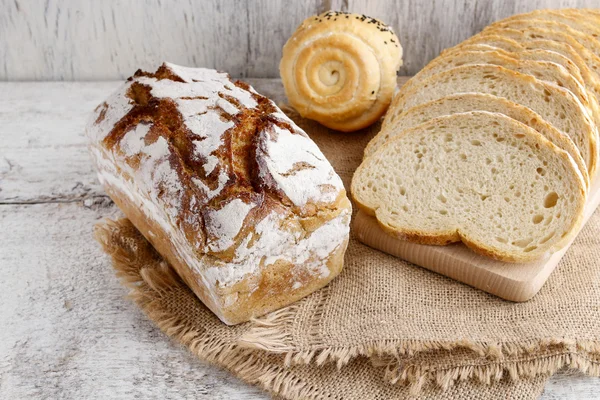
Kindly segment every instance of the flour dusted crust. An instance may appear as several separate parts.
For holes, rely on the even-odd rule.
[[[328,127],[342,131],[354,131],[371,125],[380,118],[389,105],[396,86],[396,74],[402,63],[402,48],[398,38],[390,27],[378,20],[364,15],[329,11],[322,14],[305,19],[284,46],[280,67],[280,73],[287,97],[293,107],[304,117],[313,119]]]
[[[348,239],[351,208],[341,180],[314,142],[270,101],[245,83],[232,81],[226,73],[208,69],[182,67],[166,63],[153,74],[139,71],[105,102],[97,108],[87,127],[91,151],[100,179],[110,196],[154,246],[173,266],[199,298],[226,324],[236,324],[286,305],[325,285],[340,272]]]

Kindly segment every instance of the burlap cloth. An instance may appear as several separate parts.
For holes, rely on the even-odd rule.
[[[410,395],[429,398],[500,399],[531,399],[539,396],[547,376],[566,366],[594,376],[600,375],[600,211],[592,217],[545,286],[531,301],[519,304],[508,302],[367,247],[352,237],[342,274],[325,288],[286,308],[254,321],[234,327],[226,327],[202,305],[127,219],[104,222],[96,227],[96,237],[112,257],[114,267],[124,283],[131,288],[131,297],[166,334],[177,339],[201,358],[228,369],[246,381],[285,398],[370,399],[404,398]],[[353,172],[360,162],[363,148],[379,127],[351,134],[333,133],[315,123],[292,116],[318,144],[348,187]]]

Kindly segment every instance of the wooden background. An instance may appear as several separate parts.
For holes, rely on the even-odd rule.
[[[362,13],[381,19],[394,27],[405,50],[404,65],[400,75],[413,75],[442,49],[464,40],[495,20],[517,13],[539,8],[584,7],[600,8],[600,0],[300,0],[294,1],[266,0],[0,0],[0,80],[97,80],[122,79],[139,68],[151,69],[164,60],[191,66],[215,67],[229,72],[236,77],[278,77],[278,65],[283,44],[303,19],[313,14],[332,9]]]

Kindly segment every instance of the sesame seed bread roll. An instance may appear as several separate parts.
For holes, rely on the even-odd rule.
[[[330,11],[320,15],[307,18],[285,44],[280,65],[280,73],[287,97],[291,105],[304,117],[315,120],[330,128],[342,131],[354,131],[371,125],[381,117],[389,105],[396,86],[396,73],[402,62],[402,50],[398,38],[390,27],[375,19],[361,15]]]
[[[94,111],[86,130],[99,179],[106,191],[133,224],[171,265],[201,301],[226,324],[237,324],[290,304],[324,286],[341,271],[348,241],[351,207],[342,182],[316,144],[270,100],[245,83],[231,80],[226,73],[204,68],[188,68],[166,63],[153,73],[139,71]]]

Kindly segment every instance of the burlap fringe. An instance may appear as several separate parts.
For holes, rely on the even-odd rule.
[[[506,377],[514,381],[532,378],[540,375],[549,376],[564,368],[574,369],[591,376],[600,376],[600,362],[589,354],[565,350],[557,353],[544,356],[532,356],[516,360],[508,360],[489,363],[460,365],[447,368],[436,369],[415,365],[402,365],[402,360],[396,360],[387,364],[385,370],[384,379],[392,384],[401,383],[410,386],[410,395],[418,395],[425,387],[433,385],[446,390],[458,381],[473,380],[489,385]]]
[[[293,338],[283,329],[295,316],[297,304],[285,308],[253,321],[256,326],[242,336],[236,344],[225,344],[217,338],[207,339],[203,331],[191,329],[183,321],[166,313],[160,305],[160,298],[174,288],[178,288],[181,284],[177,274],[163,261],[156,258],[156,264],[138,270],[136,260],[122,248],[136,244],[123,242],[116,246],[110,244],[121,239],[114,235],[121,227],[119,222],[107,221],[96,226],[95,234],[96,239],[113,259],[113,265],[123,285],[130,289],[129,297],[156,323],[161,330],[187,347],[202,360],[224,367],[248,383],[255,384],[272,393],[292,399],[315,399],[323,397],[323,388],[317,389],[305,384],[288,370],[268,363],[257,354],[256,350],[284,356],[285,366],[314,363],[318,366],[334,361],[340,369],[355,357],[364,356],[372,358],[374,364],[385,369],[385,379],[391,383],[409,384],[411,394],[417,396],[428,384],[434,384],[445,390],[458,381],[474,379],[486,384],[502,379],[506,374],[513,380],[525,379],[542,374],[551,374],[564,367],[575,369],[592,376],[600,376],[600,360],[594,360],[592,356],[600,356],[600,344],[588,341],[552,340],[533,342],[528,344],[514,343],[493,344],[473,342],[466,340],[451,342],[423,341],[389,341],[368,343],[353,347],[328,348],[299,351],[293,346]],[[495,362],[478,365],[459,365],[446,369],[434,370],[416,365],[406,365],[406,358],[399,357],[426,351],[454,350],[469,349]],[[562,353],[549,355],[543,358],[531,356],[515,361],[502,361],[505,356],[532,354],[550,346],[559,346],[563,348]]]
[[[591,376],[600,376],[600,358],[596,361],[592,356],[600,356],[600,343],[582,340],[558,339],[538,340],[520,343],[488,343],[465,340],[446,342],[441,341],[397,340],[372,342],[350,347],[298,350],[290,331],[286,328],[295,316],[298,305],[293,305],[262,318],[252,320],[255,326],[239,339],[238,343],[241,347],[285,355],[285,366],[314,363],[317,367],[333,361],[340,369],[355,357],[364,356],[372,359],[374,365],[385,368],[385,380],[393,384],[408,384],[412,395],[417,395],[429,384],[433,384],[445,390],[452,386],[455,382],[470,379],[486,384],[501,380],[505,375],[514,380],[533,378],[538,375],[550,375],[563,368],[575,369]],[[468,349],[486,360],[480,364],[456,365],[446,369],[433,370],[419,365],[411,365],[408,357],[422,352],[459,350]],[[546,356],[538,356],[542,352],[548,352],[549,348],[555,350]],[[316,309],[315,314],[319,314],[320,310]]]

